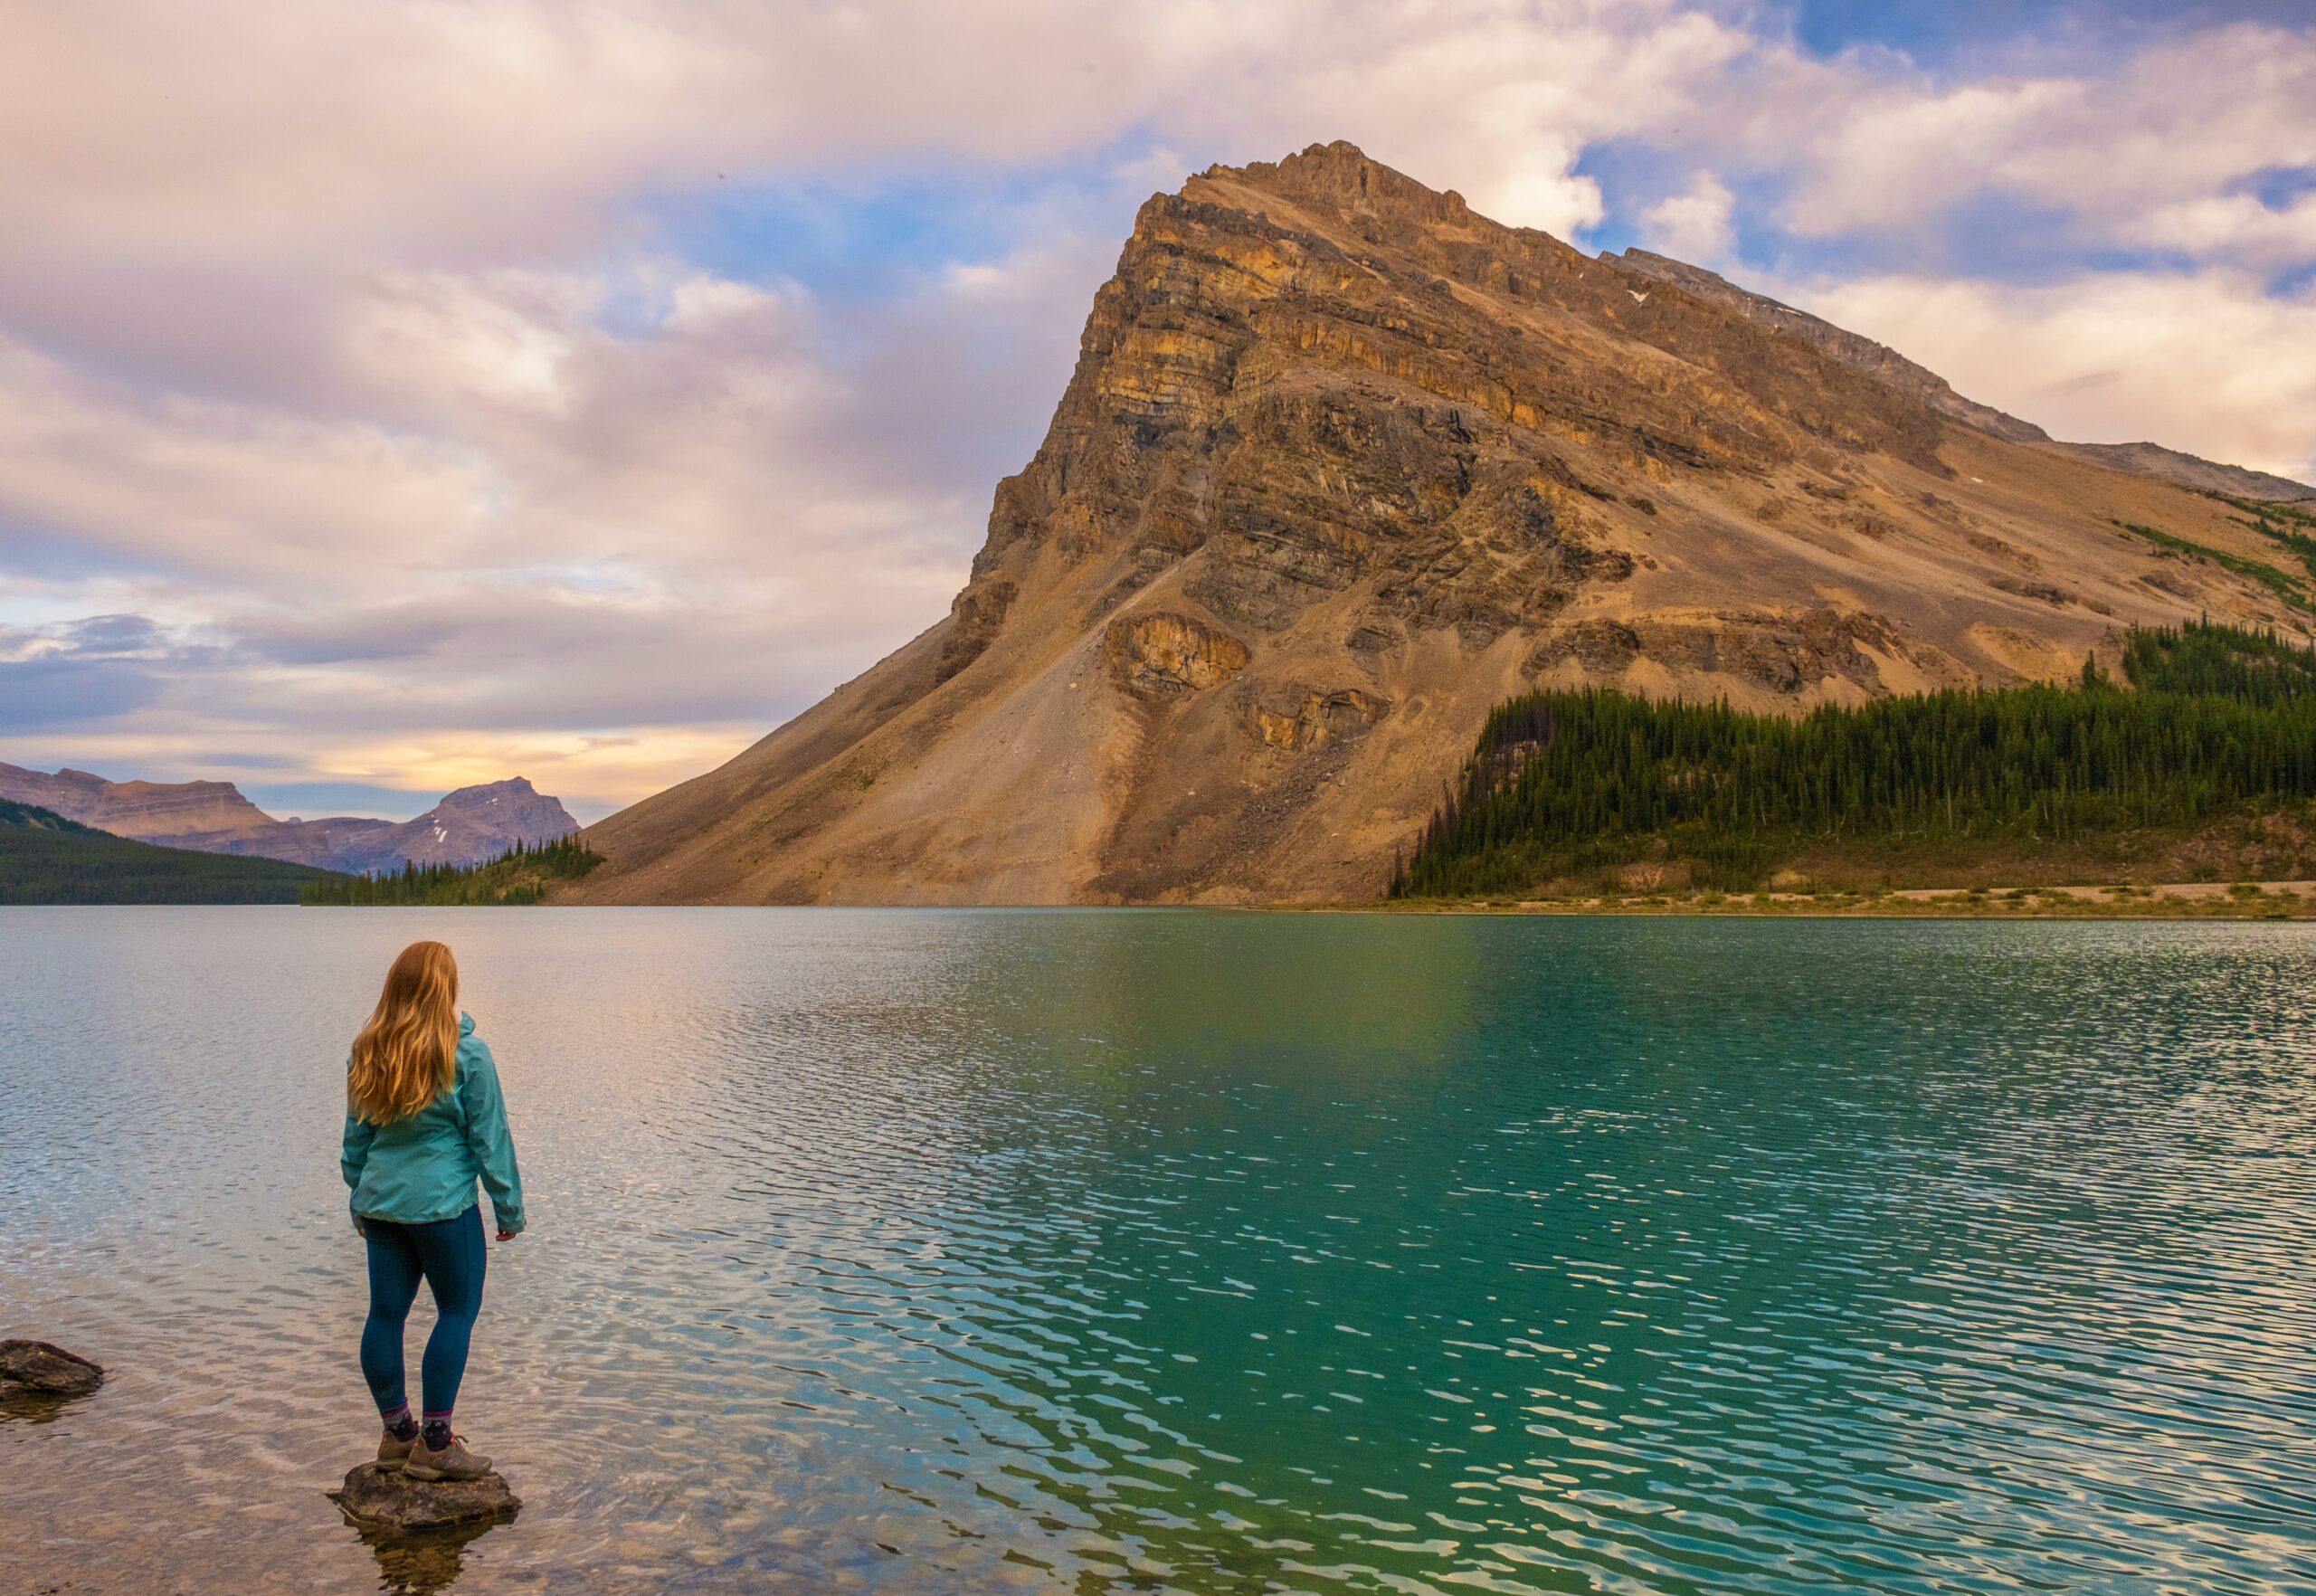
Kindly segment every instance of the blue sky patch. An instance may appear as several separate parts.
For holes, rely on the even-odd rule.
[[[906,297],[940,267],[1001,260],[1032,230],[1024,224],[1039,211],[1082,202],[1089,191],[1101,189],[1108,160],[1096,157],[1059,166],[1021,168],[952,162],[929,170],[860,174],[857,178],[801,182],[747,182],[733,176],[710,185],[645,198],[635,206],[664,249],[719,275],[753,283],[794,282],[829,301]]]
[[[1926,68],[1998,71],[2054,47],[2073,55],[2118,56],[2158,39],[2234,22],[2266,22],[2281,26],[2306,26],[2311,8],[2300,0],[1801,0],[1789,7],[1794,39],[1815,53],[1829,56],[1857,48],[1899,52]]]
[[[397,820],[408,820],[432,808],[443,794],[440,793],[420,793],[375,784],[343,782],[252,783],[244,781],[236,783],[246,796],[274,818],[311,820],[334,816],[375,816]]]

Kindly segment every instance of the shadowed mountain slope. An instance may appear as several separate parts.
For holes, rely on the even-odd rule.
[[[2064,677],[2128,623],[2212,615],[2293,626],[2305,589],[2244,575],[2251,563],[2291,559],[2224,504],[1996,433],[1742,308],[1474,212],[1339,143],[1241,169],[1217,167],[1147,203],[1085,328],[1077,366],[1035,459],[997,488],[986,543],[947,618],[726,765],[591,827],[586,840],[610,861],[568,896],[593,901],[1066,902],[1311,899],[1375,895],[1463,762],[1492,705],[1534,684],[1595,682],[1780,711],[1938,686]]]

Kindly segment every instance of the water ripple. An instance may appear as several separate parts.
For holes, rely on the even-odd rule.
[[[1163,913],[0,911],[0,1328],[75,1344],[115,1370],[103,1394],[36,1423],[0,1418],[0,1567],[74,1590],[458,1590],[1311,1592],[2267,1591],[2316,1585],[2316,945],[2303,926],[1318,919]],[[315,1494],[365,1449],[369,1417],[352,1355],[364,1286],[334,1167],[338,1061],[387,957],[423,934],[452,941],[510,1090],[535,1231],[495,1251],[461,1423],[500,1458],[530,1504],[518,1522],[459,1546],[374,1553]]]

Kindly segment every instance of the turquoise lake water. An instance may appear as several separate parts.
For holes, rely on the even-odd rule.
[[[65,1410],[0,1416],[0,1586],[95,1591],[2271,1591],[2316,1588],[2316,939],[2302,926],[1354,917],[1117,911],[0,909],[0,1333],[59,1340],[109,1365],[108,1387]],[[394,951],[420,935],[450,940],[508,1091],[533,1230],[496,1249],[460,1423],[527,1499],[521,1517],[461,1545],[367,1546],[318,1495],[375,1442],[355,1355],[365,1285],[336,1167],[344,1051]]]

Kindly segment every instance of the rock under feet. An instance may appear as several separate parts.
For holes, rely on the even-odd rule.
[[[522,1503],[495,1469],[473,1481],[422,1481],[369,1462],[349,1470],[341,1487],[327,1493],[347,1517],[364,1529],[416,1532],[512,1517]]]
[[[95,1363],[43,1341],[12,1339],[0,1342],[0,1392],[57,1397],[84,1396],[96,1391],[105,1378],[104,1370]]]

